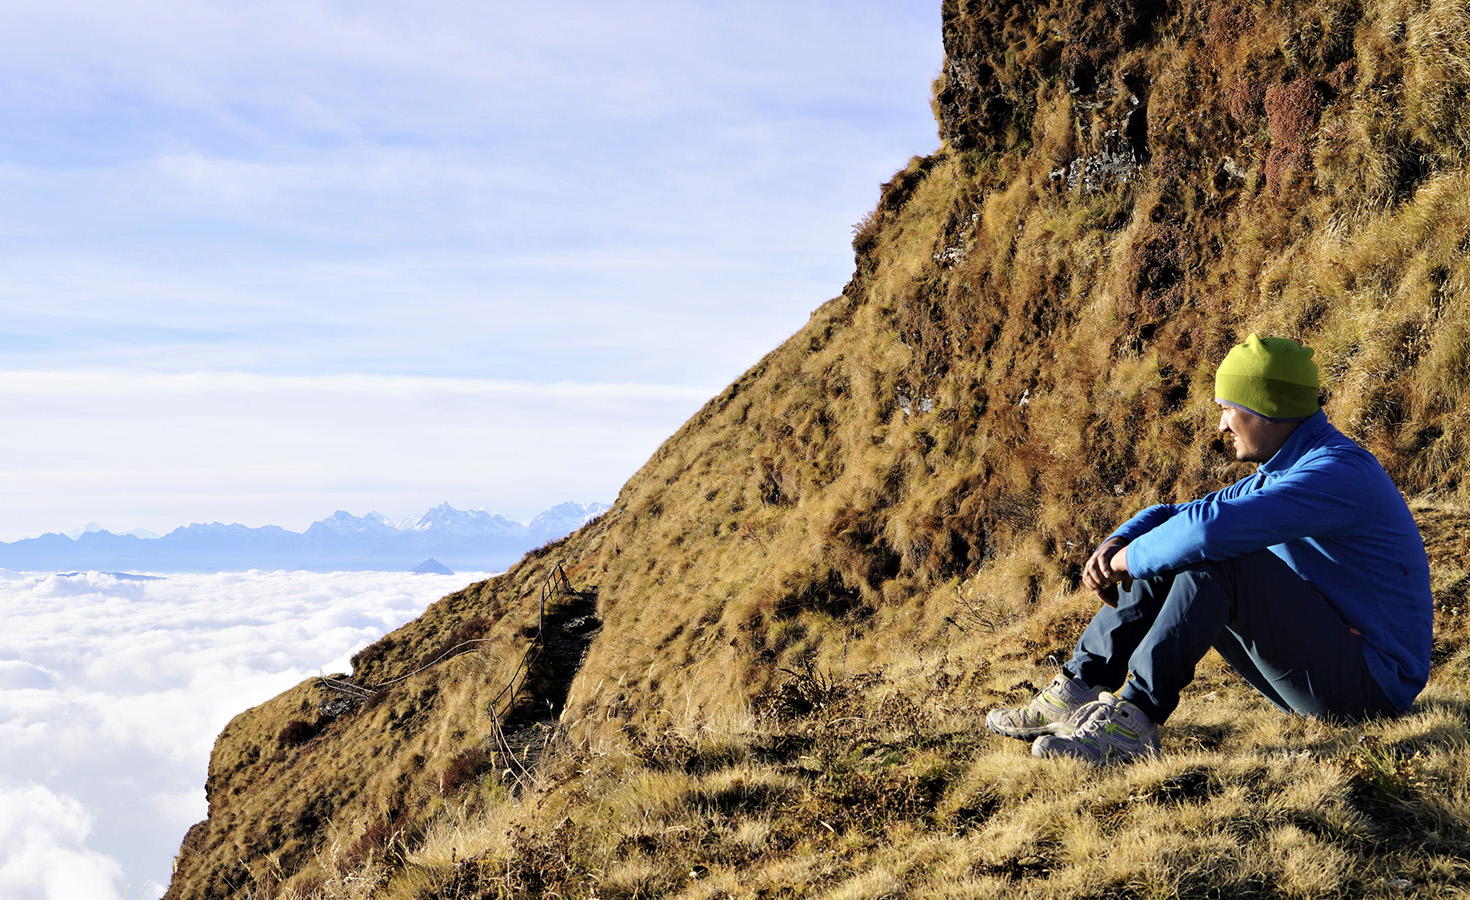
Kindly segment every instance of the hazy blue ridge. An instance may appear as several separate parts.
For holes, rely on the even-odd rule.
[[[480,510],[462,511],[445,504],[394,526],[377,513],[357,517],[341,510],[297,533],[276,526],[248,527],[237,524],[190,524],[153,539],[92,529],[74,538],[55,533],[0,544],[0,568],[16,571],[92,570],[97,571],[212,572],[259,570],[348,571],[411,571],[428,560],[461,571],[502,571],[530,550],[566,535],[608,508],[605,504],[567,502],[545,511],[526,524]]]

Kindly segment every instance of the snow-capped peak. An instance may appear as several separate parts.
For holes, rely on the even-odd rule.
[[[598,502],[582,503],[567,501],[544,511],[533,519],[527,527],[534,534],[554,534],[558,536],[570,533],[611,507]]]
[[[339,509],[328,517],[314,523],[310,528],[337,534],[388,534],[397,530],[389,522],[386,517],[376,512],[372,512],[360,517]]]
[[[445,502],[417,517],[405,521],[398,526],[401,531],[422,532],[432,531],[437,534],[480,535],[496,535],[511,534],[524,531],[524,526],[503,516],[492,514],[483,509],[459,510]]]

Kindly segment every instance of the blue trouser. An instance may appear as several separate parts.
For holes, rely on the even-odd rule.
[[[1180,691],[1193,679],[1195,666],[1211,647],[1271,702],[1287,712],[1355,718],[1396,712],[1366,667],[1362,637],[1345,622],[1335,608],[1278,557],[1262,549],[1231,560],[1202,562],[1147,579],[1136,579],[1128,589],[1120,589],[1117,607],[1102,607],[1079,640],[1071,660],[1062,668],[1072,677],[1091,686],[1112,690],[1141,709],[1156,723],[1162,723],[1177,707]]]

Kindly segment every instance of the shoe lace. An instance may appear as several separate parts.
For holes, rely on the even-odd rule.
[[[1079,721],[1074,731],[1074,739],[1084,739],[1097,740],[1099,733],[1112,734],[1116,726],[1112,719],[1113,707],[1100,699],[1087,704],[1088,708]]]

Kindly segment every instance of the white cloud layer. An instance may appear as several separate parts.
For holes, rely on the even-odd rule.
[[[118,897],[122,871],[117,861],[85,845],[92,828],[92,818],[77,800],[30,783],[19,787],[0,786],[0,864],[0,896],[17,899],[34,897],[49,900],[69,900]]]
[[[171,860],[188,827],[205,816],[203,787],[212,741],[231,717],[314,674],[350,670],[350,654],[415,616],[434,600],[484,576],[473,573],[447,576],[377,573],[254,572],[216,575],[173,575],[158,581],[134,581],[101,574],[41,575],[0,571],[0,609],[6,610],[6,628],[0,631],[0,896],[12,900],[74,900],[84,898],[158,897],[168,882]]]

